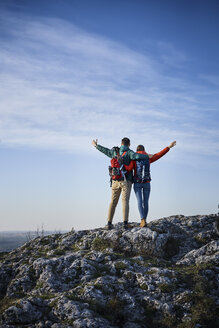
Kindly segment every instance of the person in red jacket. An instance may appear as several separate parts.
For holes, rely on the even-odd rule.
[[[134,185],[134,190],[136,195],[138,206],[139,211],[141,219],[140,227],[146,227],[147,225],[146,220],[148,212],[148,203],[150,192],[150,167],[145,164],[143,160],[136,161],[132,160],[129,165],[123,165],[127,171],[132,171],[134,168],[134,175],[133,179]],[[169,145],[169,146],[165,148],[161,151],[155,154],[149,154],[149,164],[154,162],[163,156],[168,152],[170,148],[174,147],[176,144],[176,140]],[[147,154],[143,145],[139,145],[137,148],[137,153],[143,154]]]

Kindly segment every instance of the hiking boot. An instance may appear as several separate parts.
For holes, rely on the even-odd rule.
[[[105,228],[108,230],[114,229],[113,228],[113,224],[110,222],[108,222]]]
[[[129,224],[127,223],[129,222],[125,221],[123,223],[123,228],[127,230],[128,229],[132,228],[133,227]]]
[[[146,219],[142,218],[144,219],[141,219],[140,227],[143,228],[143,227],[147,227]]]

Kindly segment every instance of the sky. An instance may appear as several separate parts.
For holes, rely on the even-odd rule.
[[[135,151],[138,144],[143,144],[148,153],[153,154],[163,149],[176,139],[177,145],[158,161],[151,165],[152,177],[148,221],[179,214],[190,215],[217,213],[219,200],[219,131],[218,127],[219,113],[219,44],[218,40],[219,22],[219,1],[185,0],[180,1],[170,0],[79,0],[0,0],[0,161],[1,177],[0,200],[0,231],[11,230],[36,230],[42,226],[47,230],[90,229],[105,226],[111,194],[108,171],[110,159],[91,146],[92,139],[98,139],[98,143],[108,148],[119,145],[123,137],[131,138],[131,148]],[[140,221],[135,195],[131,192],[129,221]],[[122,221],[122,211],[119,203],[114,219],[114,223]]]

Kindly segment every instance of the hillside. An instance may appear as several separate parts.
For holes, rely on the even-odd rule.
[[[101,228],[93,230],[80,231],[39,237],[8,253],[2,253],[0,263],[0,327],[5,328],[25,327],[32,328],[42,327],[63,328],[69,327],[82,328],[86,327],[109,328],[117,327],[130,328],[163,328],[167,327],[190,328],[219,327],[219,236],[218,232],[219,220],[216,215],[185,217],[181,215],[160,219],[149,223],[148,228],[140,228],[137,223],[132,223],[133,229],[123,231],[122,224],[116,224],[114,229],[107,231]]]

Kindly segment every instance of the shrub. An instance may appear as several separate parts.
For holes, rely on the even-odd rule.
[[[97,237],[93,240],[92,247],[93,249],[98,251],[102,251],[111,246],[110,241],[99,237]]]

